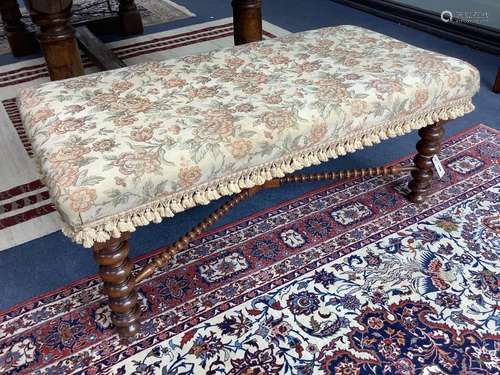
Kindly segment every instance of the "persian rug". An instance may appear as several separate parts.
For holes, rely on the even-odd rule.
[[[39,176],[34,163],[31,158],[31,146],[25,133],[16,104],[15,97],[19,90],[25,87],[38,85],[48,80],[48,73],[42,58],[8,65],[0,66],[0,160],[8,160],[8,163],[0,163],[0,251],[60,230],[61,223],[48,194],[47,188],[39,181]],[[163,32],[150,34],[109,44],[116,54],[129,65],[150,61],[157,61],[227,47],[233,45],[233,32],[232,17]],[[265,38],[284,35],[289,32],[264,21]],[[87,58],[82,57],[88,73],[96,70]]]
[[[149,26],[169,22],[195,16],[188,9],[169,0],[136,0],[136,4],[141,14],[145,26]],[[118,13],[118,1],[114,0],[74,0],[72,10],[72,23],[84,22],[113,16]],[[3,31],[3,24],[0,19],[0,54],[6,53],[10,53],[10,48],[5,34]],[[30,31],[34,31],[35,27],[31,21],[27,8],[21,6],[21,12],[23,15],[23,21]]]
[[[448,174],[435,180],[432,194],[424,204],[417,206],[403,199],[409,176],[376,177],[337,182],[239,221],[214,230],[196,239],[166,267],[139,285],[144,321],[141,336],[127,345],[120,342],[110,327],[109,309],[99,291],[101,284],[94,276],[18,305],[0,314],[0,374],[169,374],[488,374],[497,373],[500,366],[499,260],[500,252],[500,133],[480,124],[446,141],[440,156]],[[147,262],[149,255],[137,260],[141,266]],[[412,158],[408,157],[401,161],[407,165]]]

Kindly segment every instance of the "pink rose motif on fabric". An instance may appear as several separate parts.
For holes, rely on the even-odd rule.
[[[133,153],[129,152],[120,154],[116,160],[112,164],[119,168],[120,173],[127,175],[133,175],[136,177],[140,177],[146,174],[152,173],[156,171],[160,166],[160,162],[158,159],[158,155],[148,153],[143,151],[144,152]]]
[[[87,211],[92,207],[97,196],[95,189],[86,187],[82,187],[76,189],[71,192],[70,197],[71,206],[74,211],[81,213]]]

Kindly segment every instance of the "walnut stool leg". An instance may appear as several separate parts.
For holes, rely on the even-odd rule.
[[[125,35],[133,35],[142,34],[144,30],[143,25],[142,19],[134,0],[119,0],[119,14],[122,32]]]
[[[235,45],[243,44],[262,40],[262,21],[261,0],[233,0],[232,2],[233,12],[234,38]]]
[[[59,80],[79,76],[84,74],[83,66],[73,28],[71,26],[70,21],[72,1],[70,0],[49,1],[43,0],[29,0],[29,6],[33,22],[39,26],[40,30],[38,34],[38,39],[42,48],[51,80]]]
[[[412,178],[409,184],[410,193],[408,199],[412,202],[418,204],[424,202],[431,189],[431,185],[433,173],[433,168],[432,157],[440,152],[441,146],[441,140],[444,134],[442,122],[437,123],[418,130],[421,138],[418,142],[416,147],[418,152],[414,159],[414,165],[418,168],[411,172]]]
[[[139,319],[140,315],[140,310],[137,293],[135,287],[135,282],[131,275],[133,264],[128,257],[128,234],[124,234],[120,239],[112,239],[104,243],[98,243],[94,245],[94,257],[99,266],[99,275],[104,283],[103,289],[109,300],[109,305],[112,312],[112,321],[121,337],[131,337],[136,335],[140,329]]]
[[[4,31],[7,37],[11,49],[14,56],[24,56],[33,53],[37,50],[37,43],[34,34],[28,31],[25,24],[21,20],[22,17],[17,0],[0,0],[0,11],[4,27]]]
[[[496,79],[493,88],[493,92],[498,93],[500,93],[500,66],[497,71]]]

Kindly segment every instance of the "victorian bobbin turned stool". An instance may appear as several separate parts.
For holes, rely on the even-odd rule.
[[[356,26],[338,26],[303,32],[279,38],[162,62],[153,62],[42,85],[37,88],[23,90],[18,99],[24,125],[31,139],[44,181],[65,224],[63,233],[85,247],[92,247],[112,313],[112,321],[122,336],[135,336],[139,331],[140,310],[136,289],[139,282],[152,275],[185,248],[188,243],[239,202],[263,188],[277,187],[287,183],[326,180],[340,178],[411,173],[409,201],[422,203],[429,192],[433,171],[432,156],[439,154],[444,122],[473,111],[471,98],[479,89],[479,72],[466,62],[415,47],[392,38]],[[138,226],[156,223],[197,205],[202,205],[229,195],[235,196],[156,257],[143,269],[133,276],[133,263],[127,258],[129,236]],[[421,129],[414,165],[359,169],[339,172],[287,175],[293,172],[415,130]],[[250,11],[260,14],[260,9],[249,7]],[[239,34],[249,31],[240,25]]]

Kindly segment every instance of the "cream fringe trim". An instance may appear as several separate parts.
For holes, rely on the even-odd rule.
[[[289,155],[278,160],[254,167],[200,186],[193,190],[171,195],[130,210],[77,227],[73,227],[66,224],[63,229],[63,233],[88,249],[96,242],[104,242],[112,238],[119,238],[123,232],[134,232],[138,226],[143,226],[152,222],[159,223],[166,217],[173,217],[175,214],[198,205],[205,205],[222,197],[238,193],[243,189],[263,184],[270,180],[312,165],[316,165],[329,160],[381,142],[383,140],[399,136],[435,123],[440,120],[454,119],[475,110],[470,98],[450,102],[442,108],[410,116],[404,119],[394,121],[357,137],[341,141],[334,141],[327,145],[316,146],[307,151]]]

